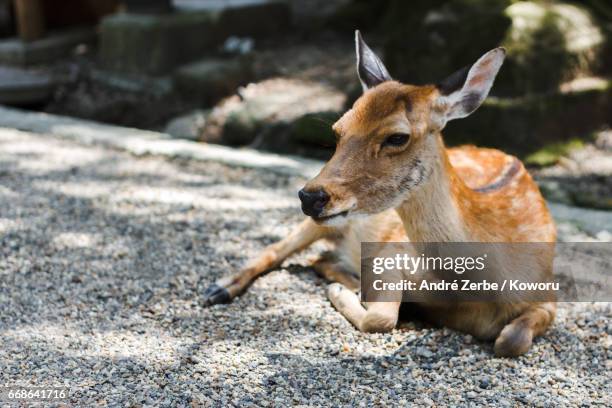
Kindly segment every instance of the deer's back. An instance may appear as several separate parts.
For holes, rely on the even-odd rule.
[[[554,223],[539,189],[519,159],[498,150],[471,146],[462,146],[446,150],[451,164],[466,185],[472,190],[471,194],[479,194],[479,207],[473,207],[463,213],[471,217],[466,224],[472,227],[477,241],[505,242],[554,242],[556,238]]]
[[[473,189],[482,189],[499,181],[518,159],[495,149],[485,148],[480,148],[470,145],[447,149],[447,154],[452,165],[466,185]]]

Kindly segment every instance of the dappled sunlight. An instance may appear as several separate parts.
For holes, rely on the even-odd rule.
[[[120,201],[186,205],[209,210],[251,210],[291,208],[296,206],[297,200],[284,197],[265,191],[238,186],[228,186],[220,188],[205,188],[197,190],[171,188],[140,186],[136,186],[126,191],[122,191],[114,196],[114,200]]]
[[[14,231],[22,227],[23,227],[23,222],[5,218],[0,218],[0,236],[9,232]]]
[[[149,132],[142,130],[127,128],[118,128],[99,123],[95,123],[83,122],[69,118],[64,118],[59,122],[53,118],[49,118],[50,122],[49,129],[51,133],[62,135],[66,137],[75,138],[85,141],[87,140],[92,141],[101,142],[113,140],[117,136],[121,137],[127,143],[133,138],[137,136],[137,139],[147,138],[153,140],[159,139],[159,134],[155,132]]]
[[[99,151],[77,146],[68,146],[60,141],[52,140],[47,143],[42,144],[36,139],[30,137],[27,133],[12,129],[0,128],[0,135],[4,133],[4,140],[12,139],[10,144],[5,143],[0,151],[0,160],[6,159],[11,160],[18,156],[20,157],[19,165],[20,169],[40,173],[44,172],[68,170],[74,166],[82,166],[102,159],[107,155]]]
[[[100,239],[98,234],[83,233],[75,232],[67,232],[58,234],[54,237],[51,242],[55,247],[59,249],[70,248],[90,248],[99,243]]]
[[[16,191],[7,187],[0,185],[0,198],[7,199],[13,199],[18,197],[19,193]]]
[[[145,362],[152,360],[159,362],[172,363],[178,358],[180,350],[193,342],[191,339],[173,337],[161,332],[140,334],[126,330],[111,330],[88,332],[83,332],[77,327],[67,324],[60,325],[48,323],[41,323],[5,330],[3,334],[6,340],[31,347],[35,344],[48,344],[48,347],[55,348],[65,354],[75,357],[116,359],[123,358],[135,358]],[[65,347],[66,338],[70,339],[70,347]]]
[[[77,198],[92,199],[109,196],[103,203],[112,203],[116,205],[124,203],[152,203],[188,206],[209,210],[255,210],[297,208],[299,204],[297,198],[277,194],[272,190],[263,190],[236,185],[215,186],[199,188],[182,188],[146,185],[141,183],[130,183],[122,182],[118,187],[116,182],[101,183],[95,180],[75,182],[67,181],[53,181],[46,180],[32,182],[33,186],[41,190],[58,193]],[[150,213],[152,209],[140,208],[140,214],[144,215]],[[136,215],[131,206],[128,210],[131,215]],[[121,206],[112,210],[121,213]]]
[[[609,81],[603,78],[597,77],[586,77],[582,78],[579,78],[560,84],[560,91],[564,93],[577,92],[581,91],[594,90],[603,90],[607,89],[610,85]]]
[[[553,4],[550,9],[561,17],[558,24],[561,24],[565,37],[567,49],[573,52],[580,52],[601,44],[605,40],[599,28],[594,24],[590,15],[583,10],[573,5],[567,4]],[[522,31],[529,30],[536,30],[541,22],[547,15],[550,11],[548,8],[535,2],[518,2],[507,8],[507,13],[514,18],[514,25],[513,29],[510,33],[511,36],[518,36]]]
[[[123,161],[119,161],[110,166],[97,169],[96,174],[101,178],[110,177],[114,177],[135,183],[140,179],[147,177],[154,179],[158,183],[162,182],[195,183],[204,183],[209,182],[214,178],[208,174],[197,174],[183,171],[174,164],[167,162],[161,162],[157,160],[148,160],[144,158],[138,168],[134,168],[132,163]]]
[[[103,197],[108,195],[115,190],[112,184],[101,183],[98,181],[78,181],[80,182],[41,180],[32,182],[32,186],[43,191],[47,191],[53,193],[58,193],[73,197],[88,199],[93,199]]]

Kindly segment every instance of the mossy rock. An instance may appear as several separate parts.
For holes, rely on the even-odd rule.
[[[496,82],[496,92],[510,95],[520,93],[535,93],[556,90],[561,83],[582,76],[588,75],[597,70],[600,55],[604,42],[604,36],[588,9],[573,4],[563,3],[515,2],[505,10],[506,15],[512,19],[512,23],[502,43],[507,51],[507,61]]]
[[[470,117],[449,123],[443,133],[448,144],[455,145],[469,143],[484,146],[500,148],[523,157],[535,152],[547,145],[557,142],[586,137],[606,124],[612,124],[612,85],[607,81],[601,85],[587,89],[563,93],[533,95],[517,98],[490,98]]]
[[[244,145],[252,142],[258,133],[265,127],[267,117],[266,112],[257,108],[256,104],[253,103],[249,104],[245,104],[243,109],[235,109],[228,114],[223,127],[223,143],[230,145]]]
[[[590,10],[592,15],[597,21],[601,29],[605,39],[605,43],[601,53],[601,58],[597,74],[601,75],[610,76],[612,73],[612,3],[608,0],[583,0],[581,3]]]
[[[557,142],[547,145],[532,153],[526,156],[524,160],[526,164],[541,167],[552,165],[558,162],[561,157],[566,156],[573,151],[584,147],[585,144],[583,140],[579,139],[570,139],[569,141]]]
[[[222,143],[230,145],[244,145],[252,143],[262,132],[271,126],[278,124],[285,124],[292,119],[291,113],[283,116],[282,110],[283,106],[282,102],[275,99],[275,95],[264,95],[254,98],[245,100],[234,105],[229,111],[224,119],[222,127]]]
[[[407,2],[402,0],[392,0],[380,26],[385,39],[384,50],[384,61],[392,75],[402,81],[415,84],[436,83],[462,67],[477,60],[484,52],[497,46],[502,42],[511,23],[511,19],[503,13],[506,7],[510,4],[510,0],[419,0]]]
[[[497,79],[493,93],[500,96],[518,96],[530,93],[556,91],[560,83],[598,70],[598,63],[605,41],[604,33],[587,8],[574,4],[558,2],[549,2],[497,0],[447,0],[406,2],[395,0],[391,4],[381,25],[385,39],[385,61],[392,75],[405,82],[418,84],[438,82],[462,67],[475,62],[485,51],[501,45],[508,50],[506,62]]]
[[[330,130],[330,126],[336,120],[327,113],[341,111],[346,98],[340,91],[323,85],[307,81],[279,78],[275,78],[256,83],[252,83],[240,90],[240,96],[235,95],[222,101],[213,109],[203,135],[203,141],[235,145],[243,145],[256,142],[263,137],[270,141],[286,129],[294,131],[296,135],[294,140],[313,141],[320,137],[322,142],[328,139],[323,133]],[[309,120],[314,119],[319,112],[325,112],[319,119],[327,122],[326,126],[317,127],[321,122],[311,125]],[[274,127],[275,131],[270,131],[269,126]]]

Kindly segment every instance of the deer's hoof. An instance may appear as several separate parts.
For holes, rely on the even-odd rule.
[[[229,291],[225,288],[215,283],[213,283],[204,291],[202,296],[203,298],[202,300],[205,307],[211,306],[217,304],[228,303],[231,299]]]
[[[533,332],[530,328],[523,327],[521,324],[511,323],[504,327],[494,344],[494,352],[497,357],[517,357],[527,352],[530,348],[532,344]]]

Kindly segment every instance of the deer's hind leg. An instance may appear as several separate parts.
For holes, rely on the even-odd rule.
[[[203,294],[203,301],[206,306],[222,303],[226,303],[243,292],[255,279],[267,271],[279,266],[288,256],[308,246],[319,239],[330,236],[334,234],[334,229],[318,225],[310,218],[307,218],[286,237],[280,241],[265,248],[262,254],[248,262],[245,267],[238,272],[230,275],[218,280],[206,289]]]

